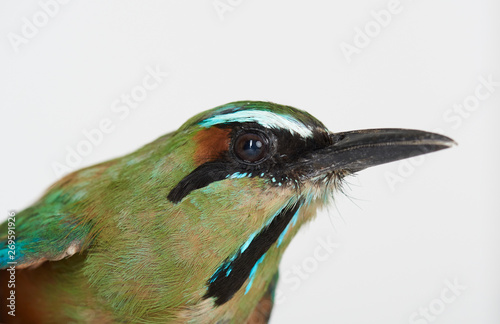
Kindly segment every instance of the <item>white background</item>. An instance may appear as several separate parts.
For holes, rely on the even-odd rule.
[[[4,219],[8,210],[28,207],[57,177],[52,168],[54,163],[64,163],[69,150],[85,139],[82,131],[97,128],[102,119],[112,119],[114,130],[95,146],[77,167],[86,166],[125,154],[180,126],[186,119],[205,109],[236,100],[265,100],[299,107],[315,115],[334,131],[384,127],[395,127],[437,130],[457,140],[459,146],[414,160],[375,167],[348,179],[347,197],[339,193],[336,206],[324,211],[296,237],[282,262],[278,301],[270,323],[430,323],[500,323],[499,165],[500,86],[496,85],[484,101],[461,115],[450,108],[465,101],[472,103],[481,77],[500,82],[500,2],[494,0],[462,1],[402,0],[386,26],[380,27],[371,11],[387,10],[390,1],[307,1],[220,0],[232,10],[217,12],[213,0],[193,1],[72,1],[57,6],[57,12],[45,22],[43,10],[37,1],[1,1],[0,6],[0,43],[1,175],[0,210]],[[114,101],[141,84],[148,66],[157,67],[170,74],[125,118],[110,109]],[[369,26],[372,37],[347,60],[340,47],[354,45],[355,35]],[[335,249],[318,259],[320,239],[336,242]],[[26,32],[26,22],[39,18],[37,31]],[[456,294],[448,291],[446,280],[462,286]],[[428,320],[418,313],[430,308]],[[16,45],[12,40],[25,36],[25,41]],[[388,176],[399,180],[391,185]],[[291,270],[301,269],[301,277]]]

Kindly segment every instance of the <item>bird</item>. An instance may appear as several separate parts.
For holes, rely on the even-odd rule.
[[[330,204],[346,177],[370,167],[448,148],[456,143],[444,135],[417,130],[388,128],[331,133],[324,124],[307,112],[289,106],[260,101],[239,101],[222,105],[202,112],[186,121],[179,129],[163,136],[127,155],[75,171],[57,180],[32,206],[11,215],[0,227],[1,298],[9,307],[3,307],[0,322],[11,323],[268,323],[273,305],[274,293],[279,277],[278,268],[284,252],[302,225],[314,219],[317,209]]]

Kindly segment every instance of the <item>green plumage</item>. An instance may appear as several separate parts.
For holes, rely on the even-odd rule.
[[[7,236],[1,237],[0,264],[5,269],[10,261],[17,262],[17,317],[7,319],[14,322],[57,323],[69,322],[86,323],[163,323],[167,322],[214,323],[241,323],[258,313],[260,302],[270,298],[283,252],[302,224],[313,217],[317,207],[327,204],[339,182],[350,170],[325,170],[319,175],[304,177],[310,168],[300,171],[304,163],[299,155],[310,156],[333,141],[323,124],[305,112],[289,107],[263,102],[236,102],[209,110],[190,119],[176,131],[166,135],[128,155],[74,172],[55,183],[38,202],[16,215],[16,241],[15,260],[9,259]],[[207,296],[208,288],[225,261],[233,265],[237,257],[244,259],[245,244],[257,244],[257,238],[286,207],[299,201],[302,205],[285,230],[270,236],[272,241],[259,265],[245,265],[246,275],[252,269],[253,276],[229,293],[229,300],[219,305],[213,296]],[[264,162],[234,162],[235,140],[241,129],[269,135],[269,158]],[[215,179],[215,171],[208,171],[200,177],[194,177],[195,189],[180,186],[181,181],[199,168],[213,165],[220,174],[227,164],[228,176]],[[207,127],[201,122],[230,114],[236,116],[234,121]],[[177,185],[183,195],[178,202],[166,199]],[[263,119],[261,112],[272,112],[277,118]],[[285,170],[282,183],[274,179],[281,169]],[[206,184],[197,183],[204,177],[214,180]],[[0,233],[7,233],[7,224],[3,223]],[[285,138],[287,143],[275,144]]]
[[[258,178],[229,179],[215,182],[192,193],[179,204],[172,204],[166,198],[172,188],[196,166],[193,157],[197,147],[193,138],[202,128],[197,123],[221,110],[233,108],[243,103],[236,103],[199,114],[188,121],[177,131],[162,137],[129,155],[74,172],[55,183],[38,202],[17,215],[16,260],[20,268],[25,266],[38,267],[24,272],[54,272],[43,275],[54,276],[55,284],[37,283],[37,293],[54,302],[45,309],[57,321],[73,320],[84,322],[89,313],[85,305],[96,306],[92,316],[103,320],[148,323],[193,319],[202,322],[212,322],[218,317],[226,317],[236,323],[246,318],[262,296],[275,273],[284,249],[295,230],[279,248],[272,249],[258,269],[259,274],[247,296],[239,292],[231,301],[211,312],[211,301],[203,299],[208,279],[225,259],[236,251],[253,232],[260,230],[272,216],[296,194],[292,190],[283,188],[269,188],[264,179]],[[252,103],[252,109],[262,109],[284,114],[299,113],[292,108],[264,103]],[[57,260],[67,256],[66,250],[71,246],[77,254],[60,261],[42,263],[46,260]],[[7,248],[3,248],[2,253],[4,267]],[[300,112],[300,117],[312,119],[307,113]],[[6,233],[5,222],[1,233]]]

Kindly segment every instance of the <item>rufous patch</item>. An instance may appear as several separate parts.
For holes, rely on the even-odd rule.
[[[201,164],[215,160],[220,157],[222,153],[229,151],[230,139],[230,129],[223,129],[215,127],[200,130],[193,138],[197,143],[196,153],[195,154],[194,159],[197,166],[201,165]]]

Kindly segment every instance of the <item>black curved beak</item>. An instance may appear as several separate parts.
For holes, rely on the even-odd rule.
[[[309,177],[313,177],[329,171],[344,170],[355,172],[374,166],[424,154],[437,151],[448,148],[456,144],[453,140],[445,136],[433,133],[416,130],[404,129],[368,129],[366,130],[361,130],[337,133],[331,134],[332,144],[322,149],[311,152],[307,158],[309,172],[307,172]]]

